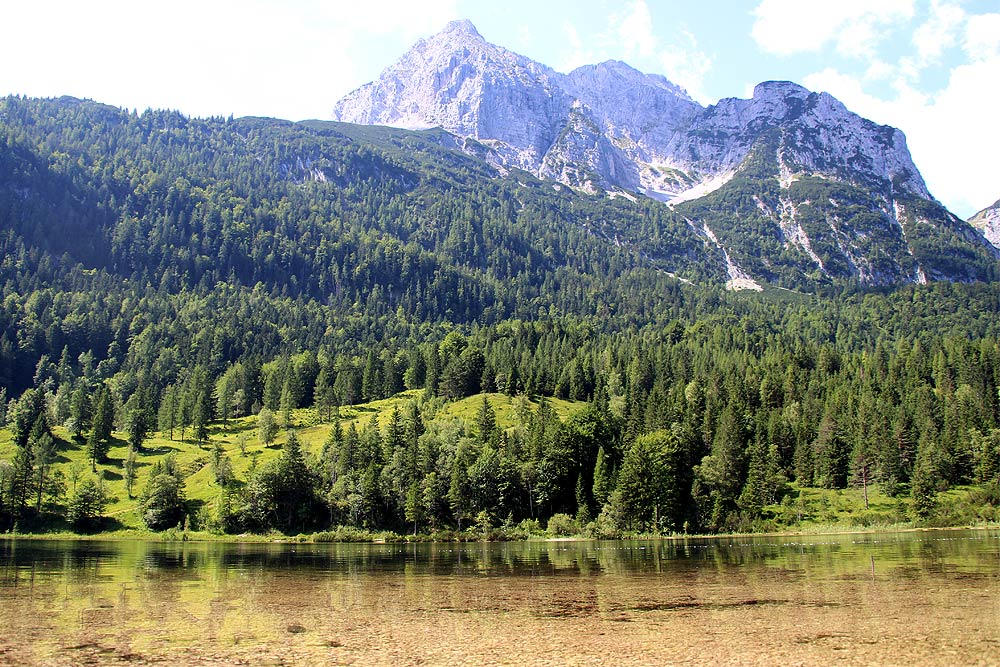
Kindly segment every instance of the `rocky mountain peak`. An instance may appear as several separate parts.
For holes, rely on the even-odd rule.
[[[781,98],[794,97],[802,99],[808,97],[811,93],[809,90],[798,84],[790,81],[766,81],[757,84],[754,89],[753,98],[772,97],[783,97]]]
[[[642,73],[624,62],[611,60],[563,73],[484,40],[469,21],[454,21],[440,33],[418,43],[374,81],[345,96],[334,108],[334,118],[346,122],[420,128],[439,126],[459,137],[477,140],[460,144],[500,169],[518,168],[586,192],[641,193],[680,208],[699,199],[701,217],[713,200],[751,202],[746,210],[721,205],[713,225],[738,225],[728,232],[685,218],[725,255],[730,276],[753,281],[741,262],[769,280],[781,272],[775,267],[788,259],[777,257],[762,261],[728,252],[743,234],[737,223],[761,215],[787,252],[800,253],[793,270],[813,270],[826,277],[854,276],[868,284],[932,278],[949,273],[918,257],[919,249],[909,244],[916,227],[954,226],[955,220],[931,197],[911,157],[902,131],[858,117],[830,94],[811,91],[789,80],[758,83],[751,99],[725,98],[705,109],[663,75]],[[769,179],[778,186],[747,194],[749,182],[761,183]],[[958,238],[978,235],[966,225],[948,232]],[[853,210],[839,208],[848,198],[857,204]],[[726,200],[726,193],[737,189],[740,195]],[[836,192],[836,196],[815,197],[825,191]],[[778,198],[765,201],[764,190]]]
[[[467,19],[460,19],[451,21],[447,24],[440,34],[444,34],[463,35],[467,37],[483,39],[480,34],[472,22]]]

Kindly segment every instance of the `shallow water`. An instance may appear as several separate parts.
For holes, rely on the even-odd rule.
[[[880,534],[675,541],[385,545],[314,545],[0,540],[0,665],[169,664],[328,665],[508,664],[513,665],[751,664],[772,665],[1000,665],[1000,531],[940,531]]]

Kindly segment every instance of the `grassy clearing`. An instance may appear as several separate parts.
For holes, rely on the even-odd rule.
[[[96,465],[96,474],[103,479],[112,500],[106,510],[105,536],[124,539],[149,536],[137,509],[153,463],[173,454],[186,476],[185,490],[192,513],[214,506],[220,492],[212,471],[213,449],[218,446],[230,458],[236,477],[246,480],[252,470],[278,455],[288,433],[282,429],[274,443],[265,446],[258,438],[256,415],[212,425],[209,444],[200,445],[189,438],[181,442],[178,430],[173,440],[161,432],[148,439],[138,457],[138,475],[131,498],[127,492],[122,471],[128,448],[118,432],[107,461]],[[1000,521],[1000,490],[990,487],[956,487],[938,494],[936,511],[930,519],[915,522],[908,495],[889,497],[875,486],[868,488],[869,508],[865,508],[862,489],[797,488],[793,485],[792,492],[780,503],[764,508],[763,517],[747,527],[756,532],[829,532],[864,529],[994,525]],[[422,391],[407,391],[391,398],[341,409],[341,425],[361,429],[374,417],[383,428],[396,408],[405,414],[410,403],[417,400],[426,423],[436,419],[457,419],[474,422],[483,400],[482,394],[448,402],[441,399],[424,400]],[[58,442],[58,456],[54,469],[64,476],[68,492],[92,471],[84,443],[72,440],[65,428],[55,427],[53,433]],[[305,450],[317,456],[333,425],[322,422],[314,409],[294,410],[292,424]],[[522,414],[536,410],[538,402],[502,394],[486,394],[500,426],[506,429],[521,424]],[[547,398],[555,413],[563,420],[583,408],[585,404]],[[15,452],[10,430],[0,428],[0,460],[10,460]],[[56,535],[73,536],[66,523],[52,515],[52,520],[37,528]],[[273,539],[277,536],[242,536],[238,539]],[[167,535],[162,539],[181,539],[178,535]],[[191,532],[189,538],[208,538]]]
[[[876,487],[868,487],[868,508],[865,507],[863,490],[859,488],[838,489],[798,488],[793,485],[793,492],[780,503],[764,508],[764,518],[755,528],[762,530],[791,530],[807,532],[825,532],[874,528],[903,528],[988,525],[1000,522],[1000,493],[990,487],[968,486],[957,486],[938,494],[934,514],[927,519],[916,519],[909,495],[887,496]]]
[[[176,429],[171,440],[166,433],[155,433],[145,443],[137,458],[137,479],[129,497],[122,472],[128,449],[122,433],[116,432],[107,460],[92,469],[84,442],[73,440],[65,428],[58,426],[52,430],[57,442],[58,456],[53,469],[64,476],[68,492],[86,476],[95,475],[102,479],[112,500],[105,511],[107,529],[102,535],[129,537],[148,534],[139,515],[140,499],[151,469],[155,462],[172,454],[185,474],[185,491],[192,513],[213,506],[220,493],[212,468],[213,450],[218,446],[229,457],[236,477],[245,480],[254,468],[277,456],[287,437],[287,430],[282,430],[272,444],[264,445],[257,436],[257,416],[251,416],[213,424],[209,430],[209,442],[202,445],[192,440],[190,430],[182,435]],[[360,430],[375,416],[383,428],[396,408],[404,413],[410,402],[418,401],[424,420],[457,418],[473,421],[481,405],[482,394],[447,403],[441,399],[423,400],[422,391],[411,390],[387,399],[341,408],[341,424],[347,429],[352,423]],[[322,423],[314,408],[294,410],[291,424],[306,451],[318,456],[332,428],[332,423]],[[517,425],[521,408],[534,411],[538,402],[499,394],[489,394],[488,398],[497,416],[497,423],[504,428]],[[16,450],[9,428],[0,428],[0,460],[11,460]],[[548,399],[557,415],[564,419],[586,404],[556,399]],[[55,534],[73,535],[63,520],[54,518],[39,528]]]

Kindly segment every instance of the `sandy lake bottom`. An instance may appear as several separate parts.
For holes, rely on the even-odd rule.
[[[1000,534],[995,531],[944,531],[939,532],[648,542],[548,542],[454,545],[272,545],[0,541],[0,665],[667,665],[1000,665]]]

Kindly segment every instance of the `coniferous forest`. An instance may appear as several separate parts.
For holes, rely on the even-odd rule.
[[[171,111],[132,112],[74,99],[43,100],[9,97],[0,105],[0,530],[101,529],[113,491],[132,499],[137,522],[157,531],[189,522],[225,533],[314,532],[342,527],[412,532],[566,522],[592,534],[744,531],[773,527],[773,516],[808,488],[872,490],[899,501],[909,521],[933,521],[942,492],[972,485],[980,496],[983,520],[996,520],[1000,486],[1000,285],[943,283],[866,290],[848,281],[802,276],[760,293],[728,292],[700,237],[669,221],[674,212],[655,201],[579,194],[518,172],[498,176],[487,163],[455,149],[446,133],[257,119],[192,119]],[[396,397],[386,413],[369,406]]]

